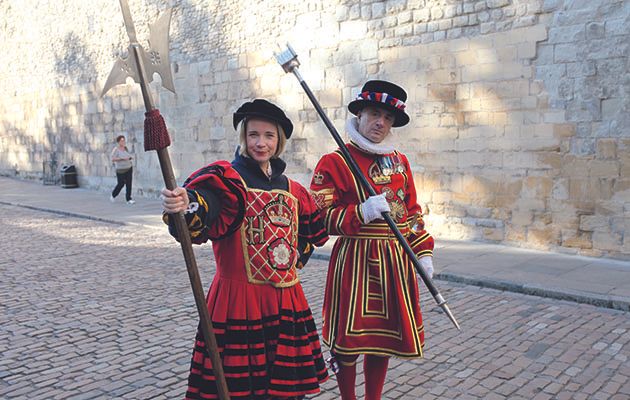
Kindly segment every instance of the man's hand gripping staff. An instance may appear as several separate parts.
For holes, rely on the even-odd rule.
[[[175,93],[168,55],[168,35],[170,23],[171,9],[167,10],[154,24],[150,25],[150,48],[146,52],[138,42],[127,0],[120,0],[125,25],[130,41],[128,57],[117,60],[106,82],[101,95],[105,94],[111,87],[125,83],[127,77],[131,77],[140,85],[146,110],[144,128],[144,143],[145,151],[156,150],[166,188],[171,191],[177,187],[167,147],[171,144],[164,120],[155,106],[148,84],[152,79],[154,73],[158,73],[162,79],[162,86]],[[229,394],[223,371],[222,363],[212,325],[208,311],[187,225],[182,211],[170,215],[179,234],[179,238],[200,319],[200,324],[207,351],[211,358],[219,399],[229,400]]]
[[[286,50],[276,55],[276,59],[286,73],[293,73],[296,77],[327,128],[336,142],[345,160],[349,166],[354,176],[358,179],[365,190],[369,193],[370,197],[366,202],[362,204],[361,208],[364,213],[369,209],[368,214],[373,217],[372,211],[382,211],[381,215],[396,237],[401,246],[414,266],[417,272],[438,304],[458,330],[461,328],[449,308],[445,300],[438,290],[429,274],[429,266],[426,266],[427,271],[423,266],[414,253],[406,239],[397,227],[389,212],[378,207],[383,204],[378,200],[369,200],[378,195],[361,172],[356,162],[351,156],[338,132],[324,112],[321,106],[299,72],[298,68],[300,64],[294,51],[289,45]],[[369,205],[365,204],[370,201]]]

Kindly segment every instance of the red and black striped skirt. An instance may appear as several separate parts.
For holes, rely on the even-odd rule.
[[[208,305],[223,363],[223,368],[231,399],[301,399],[304,395],[320,392],[319,385],[328,378],[315,323],[300,283],[288,288],[277,288],[267,285],[257,285],[226,279],[219,279],[212,283],[208,297]],[[186,399],[218,399],[211,361],[207,354],[202,334],[198,330],[192,358]]]

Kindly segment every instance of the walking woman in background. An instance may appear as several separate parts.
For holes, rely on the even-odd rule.
[[[126,146],[126,140],[123,135],[119,135],[116,139],[117,145],[113,150],[111,154],[111,159],[115,166],[117,179],[117,184],[110,196],[110,201],[114,202],[116,197],[125,185],[126,188],[126,202],[129,204],[133,204],[136,202],[131,198],[132,186],[132,177],[133,173],[132,164],[132,156],[129,152]]]

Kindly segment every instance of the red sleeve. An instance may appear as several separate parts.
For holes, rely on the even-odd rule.
[[[417,195],[413,177],[408,159],[405,155],[401,153],[404,165],[409,177],[407,193],[405,197],[405,203],[408,213],[407,221],[411,229],[410,233],[407,238],[410,245],[417,257],[428,256],[432,256],[434,247],[434,238],[425,230],[421,206],[417,202]]]
[[[292,188],[292,193],[297,197],[299,206],[298,218],[299,222],[298,237],[308,242],[317,247],[324,245],[328,239],[328,236],[324,226],[323,219],[313,199],[307,190],[303,186],[296,182],[290,181]]]
[[[219,240],[231,234],[239,228],[244,217],[245,210],[246,190],[239,174],[232,168],[231,164],[225,161],[220,161],[204,167],[194,172],[185,182],[183,187],[187,189],[192,201],[198,202],[192,213],[186,215],[186,219],[193,243],[198,244],[204,243],[209,240]],[[206,223],[206,217],[209,205],[195,189],[211,191],[218,198],[221,208],[217,217]],[[169,214],[164,214],[165,223],[169,222]]]
[[[352,235],[358,231],[363,222],[358,204],[349,202],[349,198],[356,199],[356,186],[349,170],[340,153],[335,152],[326,155],[321,159],[315,169],[310,188],[314,200],[322,216],[329,235]]]

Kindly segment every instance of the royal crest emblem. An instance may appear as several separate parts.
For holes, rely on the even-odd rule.
[[[381,169],[377,162],[373,162],[368,169],[368,174],[374,183],[378,185],[387,184],[391,182],[391,176],[385,176],[381,170]]]
[[[272,201],[265,206],[264,210],[268,218],[271,223],[277,226],[281,226],[286,227],[290,225],[293,217],[293,212],[287,204],[283,195],[279,195],[277,199]]]

